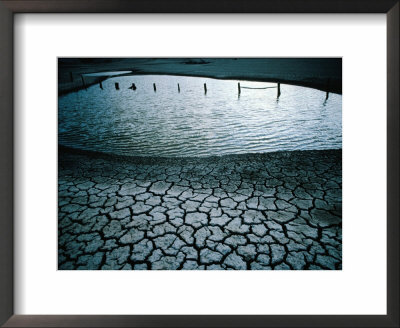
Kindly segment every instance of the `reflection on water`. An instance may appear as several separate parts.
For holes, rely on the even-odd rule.
[[[281,96],[277,101],[277,89],[242,89],[238,98],[238,81],[221,80],[191,77],[145,75],[147,76],[128,76],[111,78],[103,82],[103,91],[96,85],[84,90],[59,97],[59,144],[76,148],[123,155],[144,156],[200,156],[293,150],[342,148],[342,122],[341,118],[342,96],[330,93],[329,98],[325,103],[325,92],[312,89],[281,84]],[[242,87],[258,87],[277,86],[273,83],[240,81]],[[120,90],[115,90],[114,84],[119,82]],[[135,82],[136,90],[128,89]],[[207,83],[207,93],[204,92],[204,83]],[[156,92],[152,87],[156,83]]]

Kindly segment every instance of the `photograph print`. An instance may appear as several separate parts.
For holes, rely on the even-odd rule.
[[[342,270],[342,58],[69,58],[59,57],[58,65],[58,270]]]

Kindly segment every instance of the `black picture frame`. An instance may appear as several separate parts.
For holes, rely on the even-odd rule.
[[[0,316],[0,323],[7,327],[204,327],[368,327],[399,327],[399,142],[399,0],[273,0],[269,1],[251,0],[209,0],[195,1],[173,0],[57,0],[0,0],[0,147]],[[13,296],[14,275],[13,266],[13,218],[14,198],[13,178],[14,172],[13,149],[13,18],[15,13],[122,13],[385,13],[387,18],[387,315],[278,315],[226,316],[222,315],[204,316],[153,315],[149,316],[137,315],[103,315],[14,315]]]

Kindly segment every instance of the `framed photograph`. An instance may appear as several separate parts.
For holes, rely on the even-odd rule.
[[[277,2],[185,4],[180,2],[96,1],[81,3],[66,1],[0,1],[1,51],[1,178],[1,324],[6,327],[69,326],[74,327],[129,326],[242,326],[289,327],[312,326],[399,327],[398,263],[399,131],[398,81],[399,1],[371,1],[302,3],[290,0]]]
[[[342,157],[341,58],[58,58],[58,270],[342,270]],[[301,75],[292,73],[300,70],[310,75]],[[133,66],[133,71],[120,69]]]

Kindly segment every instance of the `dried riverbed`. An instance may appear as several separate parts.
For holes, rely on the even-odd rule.
[[[244,270],[249,269],[281,270],[292,269],[341,269],[342,261],[342,163],[341,150],[301,151],[235,155],[205,158],[140,158],[118,157],[71,151],[61,148],[59,152],[59,255],[58,259],[59,269],[133,269],[137,270],[160,269],[205,269],[209,270],[232,269]]]

